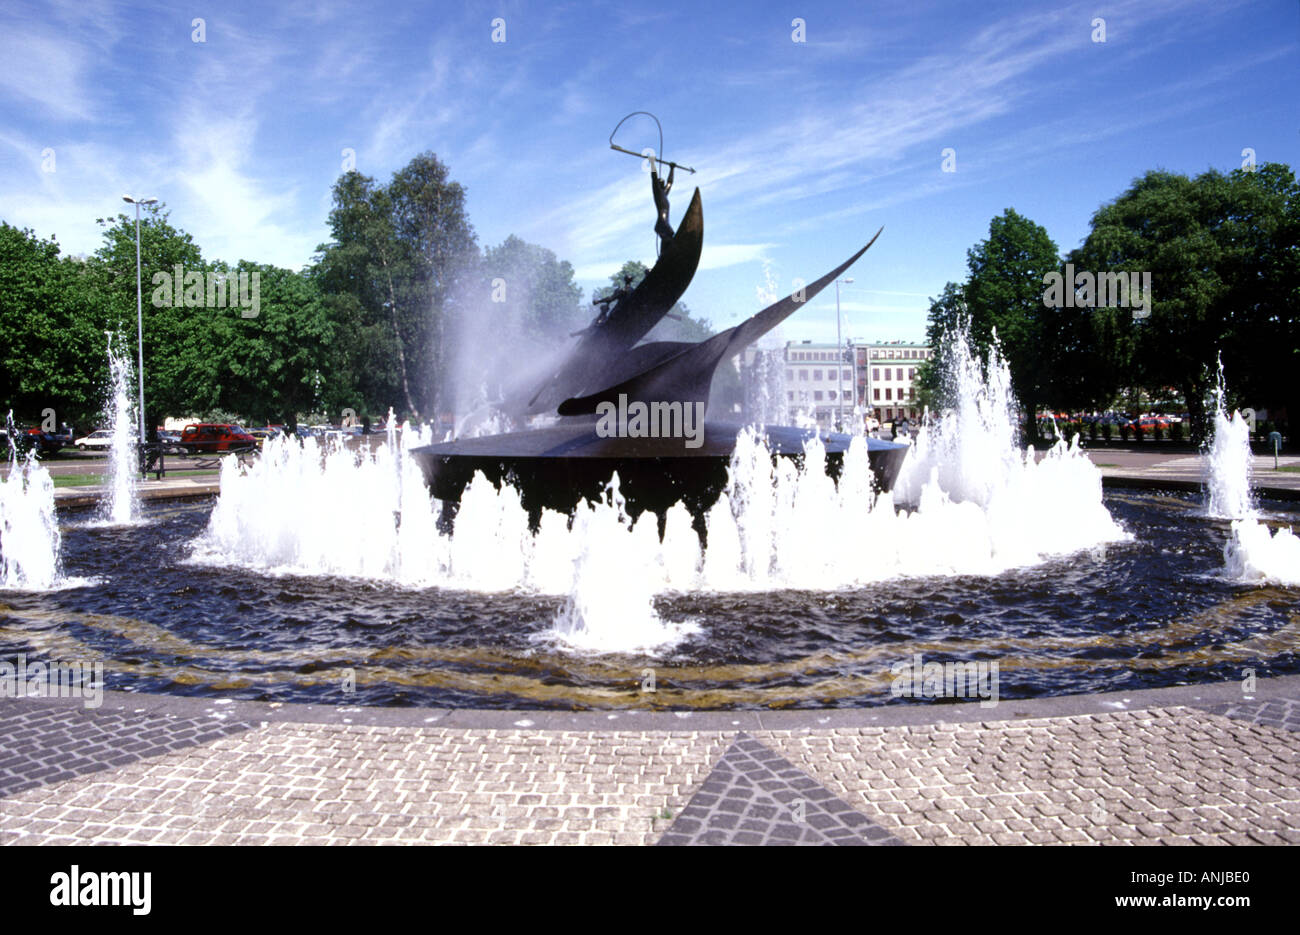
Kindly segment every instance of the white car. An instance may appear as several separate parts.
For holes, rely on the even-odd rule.
[[[83,451],[90,449],[106,449],[112,446],[113,432],[110,430],[97,430],[89,435],[74,441],[76,449]]]

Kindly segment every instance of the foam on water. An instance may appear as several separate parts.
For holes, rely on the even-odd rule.
[[[652,653],[668,650],[702,630],[696,622],[667,623],[658,615],[652,600],[672,570],[663,565],[666,554],[661,547],[655,515],[646,513],[634,524],[626,516],[615,475],[604,504],[583,506],[576,511],[571,532],[565,537],[578,548],[568,564],[571,570],[566,577],[563,568],[557,569],[556,583],[569,578],[566,601],[549,628],[537,635],[536,640],[592,652],[629,652]]]

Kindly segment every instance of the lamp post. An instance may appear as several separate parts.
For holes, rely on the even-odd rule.
[[[146,444],[144,383],[143,376],[142,308],[141,261],[140,232],[140,205],[154,204],[158,200],[153,197],[138,199],[123,194],[124,201],[135,206],[136,212],[137,294],[137,323],[138,357],[139,397],[138,401],[140,444]]]
[[[840,398],[837,403],[837,418],[841,431],[843,431],[843,366],[844,362],[841,358],[843,353],[843,345],[841,337],[840,288],[840,283],[849,284],[854,282],[853,278],[835,279],[836,289],[837,335],[837,386]]]

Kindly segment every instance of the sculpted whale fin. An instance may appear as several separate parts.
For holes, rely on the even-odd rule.
[[[616,401],[620,394],[626,394],[629,401],[707,401],[714,371],[721,361],[732,356],[777,326],[851,267],[874,243],[882,231],[883,226],[868,243],[843,263],[805,288],[769,306],[745,321],[702,342],[690,345],[644,371],[605,389],[585,396],[566,399],[557,409],[561,416],[592,414],[602,400]]]

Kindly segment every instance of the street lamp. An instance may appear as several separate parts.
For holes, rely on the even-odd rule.
[[[141,262],[140,235],[140,206],[157,203],[157,199],[153,197],[138,199],[123,194],[123,201],[135,205],[136,213],[137,292],[137,336],[138,340],[139,408],[139,423],[140,443],[146,444],[144,382],[143,377],[142,309]]]
[[[849,284],[854,282],[853,278],[835,279],[836,289],[837,333],[837,357],[842,357],[843,351],[843,346],[841,338],[840,283]],[[840,426],[840,431],[843,431],[843,359],[837,359],[837,385],[840,397],[837,406],[837,416]]]

